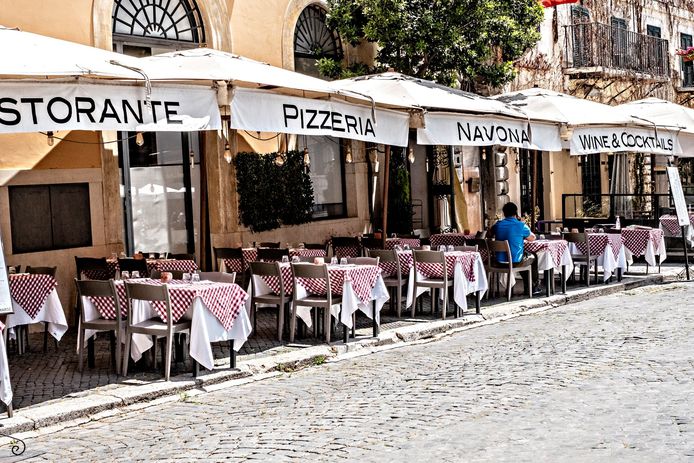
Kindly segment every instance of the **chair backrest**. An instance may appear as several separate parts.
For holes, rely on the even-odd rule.
[[[326,249],[326,245],[325,244],[317,243],[304,243],[303,246],[306,249],[321,249],[325,250]]]
[[[583,233],[564,233],[563,235],[563,239],[570,243],[586,243],[587,241],[587,234]]]
[[[211,281],[215,282],[224,283],[236,283],[236,273],[234,272],[229,273],[221,272],[200,272],[199,274],[201,280]]]
[[[313,263],[315,259],[315,257],[313,256],[297,256],[298,258],[298,262],[303,263]]]
[[[182,260],[191,260],[195,262],[196,260],[195,256],[194,254],[184,253],[180,253],[176,254],[172,253],[168,253],[167,256],[169,259]]]
[[[497,266],[508,266],[509,269],[511,269],[513,264],[512,261],[509,243],[505,240],[487,240],[487,244],[491,263],[497,264]],[[497,253],[504,253],[506,256],[506,261],[499,261],[497,258]]]
[[[363,265],[371,265],[378,266],[379,262],[379,257],[375,257],[371,256],[373,257],[362,257],[348,258],[347,260],[348,264]]]
[[[127,258],[125,259],[118,259],[118,265],[121,272],[126,271],[130,272],[134,271],[138,271],[141,277],[146,277],[148,274],[148,270],[146,260],[142,259]]]
[[[80,257],[75,256],[77,278],[81,280],[85,272],[89,272],[91,279],[99,279],[106,280],[111,277],[108,265],[106,258]],[[102,278],[94,278],[99,276]]]
[[[475,233],[475,239],[485,239],[488,231],[484,230],[483,231],[479,231]]]
[[[478,247],[477,245],[469,246],[471,245],[466,245],[464,246],[454,246],[454,250],[456,251],[469,252],[476,252],[478,251]]]
[[[254,296],[258,293],[256,285],[257,279],[253,276],[264,277],[274,277],[279,279],[280,297],[284,297],[284,283],[279,262],[250,262],[249,267],[250,265],[252,291]]]
[[[27,266],[26,269],[26,273],[33,274],[39,274],[48,275],[52,277],[56,277],[57,267],[37,267]]]
[[[383,243],[381,239],[372,238],[366,238],[362,237],[361,242],[362,246],[367,249],[383,249]]]
[[[273,262],[282,261],[283,256],[289,256],[289,249],[285,248],[258,248],[257,253],[257,257],[258,261],[264,261]]]
[[[382,263],[391,262],[398,262],[397,254],[395,250],[368,249],[368,253],[369,257],[376,258],[380,260],[378,261]]]
[[[113,280],[82,280],[74,279],[77,291],[77,300],[80,310],[80,318],[84,323],[84,310],[82,297],[109,297],[113,299],[116,316],[116,320],[120,326],[121,317],[120,300]]]
[[[410,239],[420,239],[420,235],[412,234],[396,234],[397,238]]]
[[[165,271],[172,274],[172,279],[175,280],[182,280],[183,278],[183,274],[187,272],[185,272],[181,270],[167,270]],[[156,270],[152,270],[150,273],[150,278],[153,279],[160,279],[162,271]]]
[[[142,253],[145,258],[154,259],[160,259],[161,257],[161,253],[159,252],[142,252]]]
[[[280,242],[261,242],[258,247],[261,248],[271,248],[276,249],[280,247]]]
[[[326,292],[326,296],[329,301],[332,299],[332,294],[330,284],[330,278],[327,265],[325,264],[319,265],[304,263],[292,263],[291,266],[292,270],[294,291],[293,292],[293,298],[297,298],[300,292],[298,287],[300,278],[307,279],[319,279],[325,281]]]
[[[169,292],[167,284],[158,285],[137,283],[133,283],[126,281],[125,284],[128,309],[128,323],[131,324],[133,319],[132,314],[133,309],[132,304],[132,300],[151,301],[157,301],[164,302],[166,309],[167,317],[167,324],[170,328],[173,324]]]
[[[214,269],[218,271],[220,268],[219,261],[223,259],[239,259],[243,260],[243,253],[242,248],[218,248],[213,248],[214,260]]]
[[[338,247],[345,247],[360,246],[360,242],[359,238],[355,237],[331,237],[331,243],[333,248]]]
[[[445,257],[443,252],[439,251],[430,251],[414,250],[413,253],[413,261],[416,263],[441,263],[445,264]]]

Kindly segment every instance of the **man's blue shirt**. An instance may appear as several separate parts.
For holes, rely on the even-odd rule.
[[[508,241],[513,263],[517,263],[523,261],[524,249],[524,239],[530,236],[531,232],[529,228],[526,224],[514,217],[510,217],[499,221],[493,226],[495,239],[501,241]],[[498,252],[496,257],[498,262],[509,262],[505,252]]]

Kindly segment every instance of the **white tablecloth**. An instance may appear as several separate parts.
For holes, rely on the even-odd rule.
[[[481,256],[478,253],[475,260],[474,273],[474,281],[469,281],[465,276],[460,261],[454,267],[453,281],[454,301],[463,310],[467,310],[467,295],[473,293],[480,291],[480,298],[484,295],[488,289],[488,283],[486,274]],[[410,269],[408,280],[408,285],[406,305],[407,308],[411,307],[415,299],[426,292],[429,288],[419,287],[415,297],[414,290],[415,269],[414,266]],[[440,296],[443,297],[443,291]]]
[[[48,296],[36,317],[32,319],[13,299],[12,301],[14,313],[7,316],[7,320],[6,324],[10,338],[15,339],[14,326],[27,325],[42,322],[48,322],[48,331],[55,339],[59,341],[68,329],[68,325],[66,319],[61,303],[55,288]]]
[[[338,304],[334,304],[331,308],[331,315],[349,328],[352,328],[352,315],[358,311],[360,311],[370,318],[374,318],[373,302],[375,302],[376,307],[376,321],[380,326],[380,312],[383,306],[389,299],[389,294],[382,277],[379,275],[375,285],[371,291],[371,297],[366,303],[362,303],[354,291],[351,280],[345,279],[342,290],[342,307]],[[312,326],[311,307],[303,306],[297,306],[297,317],[301,319],[310,329]],[[260,296],[273,293],[273,291],[261,277],[253,276],[256,284],[256,296]],[[307,291],[301,285],[297,285],[299,293],[297,298],[303,298],[308,296]],[[247,313],[250,314],[251,308],[251,297],[246,302]],[[247,291],[250,295],[252,288],[250,282]],[[291,301],[291,293],[288,297],[288,301]],[[258,304],[258,306],[263,306],[263,304]]]
[[[246,342],[252,331],[252,326],[246,311],[241,310],[231,329],[227,331],[219,321],[205,306],[200,298],[196,296],[182,320],[191,320],[190,349],[190,354],[192,358],[209,370],[214,369],[214,360],[211,343],[232,340],[234,341],[234,348],[237,352]],[[159,316],[147,301],[134,300],[133,309],[133,322],[138,323],[153,318],[159,319]],[[134,334],[131,346],[131,358],[136,361],[140,359],[143,353],[150,349],[153,345],[151,337],[146,335]],[[89,298],[83,298],[85,317],[87,321],[100,318],[100,313]],[[88,330],[85,335],[85,339],[89,339],[95,332]]]
[[[667,256],[665,242],[663,235],[658,250],[655,250],[652,241],[648,239],[648,241],[644,255],[646,262],[651,266],[658,266],[658,263],[656,259],[656,255],[660,257],[660,262],[661,264],[666,260]],[[633,262],[633,256],[629,249],[625,247],[625,257],[626,261],[630,266]]]
[[[626,250],[625,246],[621,245],[618,256],[616,260],[609,241],[605,248],[598,258],[597,261],[598,266],[603,267],[603,281],[608,281],[619,267],[625,271],[627,267]],[[573,254],[583,254],[577,248],[574,243],[569,243],[570,252]]]

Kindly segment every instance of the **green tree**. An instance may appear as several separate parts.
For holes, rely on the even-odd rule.
[[[537,0],[329,0],[328,25],[339,32],[343,40],[355,46],[365,40],[379,44],[376,59],[377,68],[391,68],[398,72],[473,91],[477,85],[500,86],[514,77],[514,62],[540,39],[539,26],[543,18],[543,8]],[[319,61],[319,70],[329,77],[345,77],[365,69],[352,66],[346,69],[328,58]]]

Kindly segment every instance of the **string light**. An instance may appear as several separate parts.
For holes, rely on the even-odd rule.
[[[195,168],[195,154],[194,150],[191,149],[189,153],[190,166],[191,170]]]
[[[304,154],[303,159],[305,167],[306,166],[310,166],[310,160],[309,151],[307,147],[305,148],[304,149]]]
[[[284,156],[280,153],[278,153],[274,161],[277,166],[280,167],[284,165],[285,161]]]
[[[414,164],[415,160],[415,157],[414,150],[411,146],[408,150],[408,162],[409,160],[410,164]]]
[[[229,165],[232,161],[232,152],[231,154],[230,146],[228,142],[225,142],[224,153],[224,158],[225,160]]]
[[[46,133],[47,137],[47,142],[48,146],[53,146],[54,144],[54,135],[52,131],[49,131]]]
[[[144,137],[142,132],[137,132],[135,137],[135,141],[136,145],[140,147],[144,145]]]
[[[351,143],[348,142],[345,147],[345,151],[346,153],[345,158],[345,162],[347,163],[351,163],[353,162],[352,151]]]

